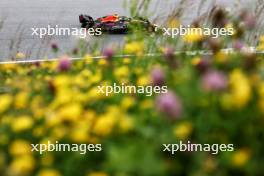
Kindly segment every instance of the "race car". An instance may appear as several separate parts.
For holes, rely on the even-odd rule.
[[[156,27],[156,25],[152,24],[147,20],[143,18],[139,17],[131,18],[124,16],[120,16],[116,14],[112,15],[110,15],[98,18],[95,21],[91,16],[82,14],[80,15],[79,16],[79,20],[82,28],[88,28],[86,29],[93,28],[99,28],[104,32],[109,33],[124,34],[129,32],[135,29],[144,30],[150,32],[154,32]]]

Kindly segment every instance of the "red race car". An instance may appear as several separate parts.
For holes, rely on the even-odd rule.
[[[98,18],[95,20],[90,16],[81,14],[80,16],[79,14],[79,19],[82,28],[101,28],[103,32],[114,33],[128,33],[133,28],[145,29],[145,30],[153,32],[155,29],[156,25],[151,24],[148,20],[145,19],[140,17],[134,18],[133,19],[125,16],[120,16],[116,14],[112,15],[110,15]]]

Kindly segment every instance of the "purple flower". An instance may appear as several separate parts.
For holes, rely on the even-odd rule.
[[[109,60],[112,59],[113,55],[114,57],[114,50],[111,48],[107,48],[103,50],[102,54],[105,58]]]
[[[163,53],[165,58],[168,60],[173,60],[174,58],[175,53],[174,55],[174,49],[170,47],[166,47],[168,48],[165,48]]]
[[[244,43],[242,41],[238,40],[234,40],[232,46],[233,44],[233,48],[237,50],[241,50],[244,46]]]
[[[66,71],[70,69],[71,65],[71,60],[66,56],[62,57],[59,61],[58,68],[59,71]]]
[[[248,13],[244,18],[244,22],[246,27],[249,29],[253,29],[256,25],[256,21],[255,17],[251,14]]]
[[[201,59],[199,63],[196,65],[196,69],[201,73],[205,73],[210,67],[211,66],[211,62],[210,59],[212,58],[207,58],[205,55],[205,57]]]
[[[182,113],[182,105],[180,100],[177,95],[176,95],[171,91],[166,92],[168,93],[161,94],[157,97],[156,101],[156,105],[158,110],[159,111],[165,114],[170,118],[172,119],[176,119],[180,117]]]
[[[227,86],[227,79],[225,75],[221,72],[217,71],[211,71],[213,70],[206,72],[202,77],[202,86],[204,90],[209,91],[219,91],[224,90]]]
[[[163,70],[160,68],[157,67],[153,69],[151,73],[152,81],[153,85],[158,86],[160,86],[164,85],[165,81],[165,76]]]

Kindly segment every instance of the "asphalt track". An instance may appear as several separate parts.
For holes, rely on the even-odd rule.
[[[68,36],[59,36],[47,37],[43,40],[36,36],[31,36],[32,32],[31,28],[36,27],[46,27],[49,25],[59,25],[60,27],[79,28],[78,17],[79,13],[86,13],[92,16],[97,17],[115,13],[125,15],[129,15],[128,11],[124,10],[123,5],[123,0],[0,0],[0,21],[4,21],[0,25],[0,60],[10,60],[16,52],[23,52],[30,56],[28,59],[42,58],[46,56],[49,58],[55,57],[58,55],[51,52],[50,45],[52,43],[58,43],[61,53],[57,54],[65,53],[73,50],[78,45],[78,37]],[[155,15],[164,15],[170,12],[174,7],[178,5],[179,0],[154,0],[153,4],[151,8],[155,13]],[[106,36],[90,39],[89,43],[99,42],[102,48],[115,45],[122,45],[123,41],[123,35],[106,35]],[[187,22],[198,15],[194,11],[196,2],[191,4],[193,5],[187,6],[190,8],[189,13],[186,14],[183,21]],[[232,8],[236,5],[244,6],[248,3],[252,4],[252,0],[245,0],[244,4],[236,4],[227,0],[218,0],[224,5]],[[204,6],[204,10],[214,4],[210,3]],[[196,0],[197,4],[201,0]]]

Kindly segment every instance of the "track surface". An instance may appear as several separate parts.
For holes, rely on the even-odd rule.
[[[61,27],[67,27],[72,28],[79,27],[78,16],[81,13],[86,13],[92,16],[97,17],[115,13],[126,15],[130,14],[123,9],[123,0],[54,0],[0,0],[0,21],[4,21],[1,28],[1,22],[0,25],[0,60],[6,60],[11,58],[16,52],[20,51],[29,55],[31,59],[41,58],[45,56],[52,57],[57,56],[51,52],[50,43],[54,42],[59,44],[61,54],[71,50],[77,45],[78,40],[74,37],[71,36],[49,37],[45,39],[41,39],[35,36],[32,36],[32,27],[47,27],[47,25],[58,25]],[[164,15],[178,5],[179,0],[155,0],[151,8],[155,11],[155,15]],[[123,35],[108,35],[106,36],[92,39],[90,43],[99,41],[103,47],[110,45],[121,45],[123,41]],[[199,7],[192,6],[188,6],[191,10],[192,13],[188,13],[182,21],[189,21],[198,15],[193,10]],[[234,4],[228,0],[219,0],[223,4],[232,8]],[[205,10],[213,4],[207,4],[202,8]],[[246,2],[253,2],[250,0],[243,0]],[[199,0],[196,0],[197,4]],[[157,9],[156,5],[158,1]]]

